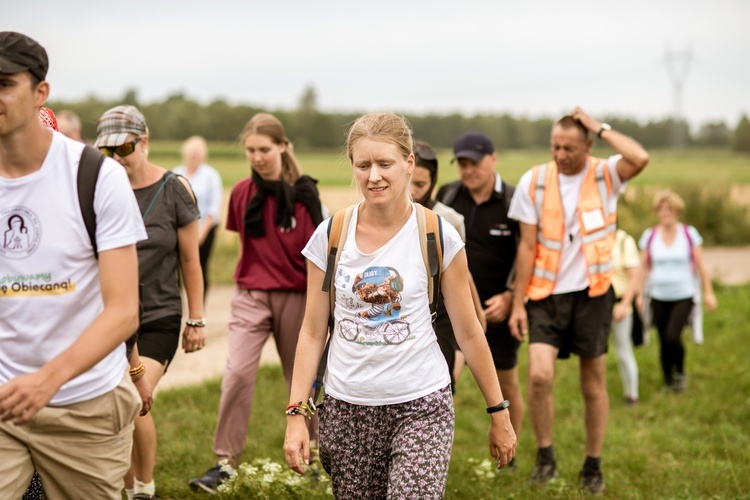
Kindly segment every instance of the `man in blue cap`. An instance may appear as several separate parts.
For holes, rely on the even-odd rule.
[[[519,385],[517,365],[517,353],[520,343],[509,333],[508,322],[513,293],[510,281],[516,256],[518,224],[507,215],[514,187],[502,180],[497,170],[497,154],[490,138],[482,132],[472,131],[461,135],[454,143],[454,161],[459,168],[460,179],[439,189],[436,199],[452,208],[464,216],[466,235],[466,250],[469,268],[484,307],[487,323],[486,337],[493,356],[498,378],[504,394],[510,403],[510,417],[516,436],[520,435],[524,411],[524,404]]]

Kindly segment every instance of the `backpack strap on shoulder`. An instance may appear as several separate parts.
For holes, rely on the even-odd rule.
[[[351,220],[357,205],[352,205],[346,209],[337,211],[329,220],[327,232],[328,236],[328,252],[326,269],[321,291],[329,293],[329,336],[320,360],[314,384],[314,400],[317,404],[323,385],[323,379],[326,371],[328,354],[330,347],[331,337],[334,332],[335,324],[334,315],[335,299],[336,293],[333,284],[336,269],[341,255],[340,251],[343,247],[346,241]]]
[[[175,176],[174,172],[169,171],[164,177],[158,189],[154,195],[152,199],[144,213],[142,217],[144,221],[150,212],[154,205],[158,197],[171,177]]]
[[[446,186],[441,197],[438,201],[450,207],[456,197],[461,186],[461,180],[450,183]]]
[[[87,144],[82,151],[77,174],[77,189],[80,209],[89,238],[91,242],[95,257],[98,259],[98,248],[96,240],[96,214],[94,210],[94,199],[97,181],[101,167],[105,158],[103,154]]]
[[[692,238],[690,234],[688,225],[682,224],[685,236],[688,242],[689,248],[691,268],[694,275],[696,271],[695,258],[694,247],[694,243]]]
[[[430,310],[433,315],[435,314],[437,307],[440,290],[440,282],[443,254],[443,237],[441,219],[437,214],[419,204],[415,204],[417,212],[417,220],[420,243],[420,247],[428,277],[428,298],[430,305]]]

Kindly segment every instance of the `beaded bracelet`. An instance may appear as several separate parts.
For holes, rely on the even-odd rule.
[[[129,369],[129,374],[133,383],[137,381],[145,374],[145,366],[142,361],[134,368]]]
[[[310,398],[308,403],[300,402],[295,404],[291,404],[286,407],[285,414],[290,416],[299,415],[305,415],[309,419],[311,419],[315,412],[316,408],[313,402],[312,398]]]
[[[200,319],[190,319],[186,320],[186,325],[192,327],[202,328],[206,326],[206,321],[205,317]]]

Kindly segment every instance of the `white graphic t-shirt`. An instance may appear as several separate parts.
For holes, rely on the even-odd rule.
[[[55,132],[49,151],[40,169],[32,174],[12,179],[0,177],[0,275],[0,385],[20,375],[32,373],[70,347],[103,309],[100,288],[98,266],[81,213],[77,193],[77,171],[83,145]],[[97,240],[99,252],[134,244],[147,237],[138,206],[123,167],[113,160],[107,158],[102,166],[95,193],[94,208],[97,215]],[[91,399],[109,391],[118,385],[128,367],[123,344],[91,369],[63,385],[50,402],[53,406],[66,405]]]
[[[326,393],[335,398],[354,404],[375,406],[401,403],[422,397],[450,384],[448,368],[442,355],[432,326],[428,295],[428,278],[420,248],[416,211],[413,207],[411,217],[397,234],[377,251],[366,255],[357,248],[355,237],[358,209],[354,211],[347,237],[334,278],[336,301],[334,314],[335,331],[332,337],[325,381]],[[318,227],[302,253],[324,272],[327,265],[328,220],[324,220]],[[443,272],[464,245],[455,228],[443,221]]]

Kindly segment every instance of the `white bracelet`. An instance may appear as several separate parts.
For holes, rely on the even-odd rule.
[[[195,327],[202,328],[206,326],[206,321],[205,317],[200,319],[190,319],[186,320],[186,325],[191,327]]]

